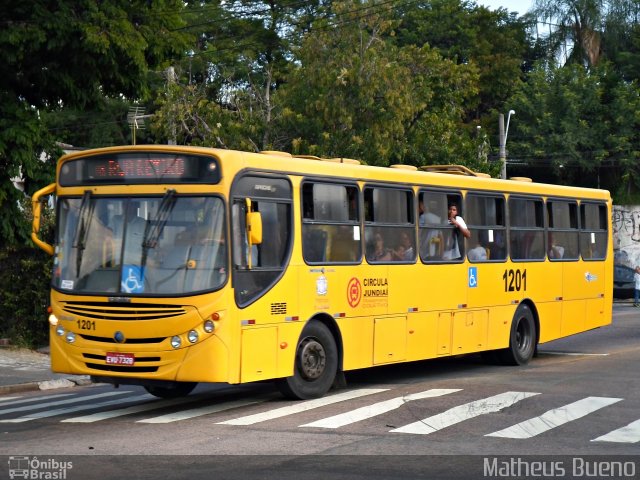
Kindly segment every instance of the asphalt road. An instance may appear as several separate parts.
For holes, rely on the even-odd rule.
[[[311,478],[517,478],[534,478],[538,467],[555,477],[577,478],[598,472],[598,478],[640,478],[640,309],[616,303],[611,326],[540,346],[538,356],[526,367],[486,366],[478,355],[384,367],[348,373],[348,388],[332,392],[323,399],[304,402],[285,401],[269,383],[238,386],[201,385],[187,398],[170,401],[156,400],[139,387],[92,386],[0,397],[0,457],[0,479],[25,468],[39,472],[40,478]]]

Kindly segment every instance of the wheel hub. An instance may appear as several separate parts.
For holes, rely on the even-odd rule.
[[[322,345],[315,340],[308,340],[301,349],[300,356],[300,363],[303,376],[308,379],[316,379],[320,377],[324,371],[326,364],[326,354]]]

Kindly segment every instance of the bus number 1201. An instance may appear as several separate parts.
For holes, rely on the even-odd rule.
[[[503,276],[505,292],[522,291],[526,291],[526,269],[522,270],[518,269],[510,269],[505,271]]]

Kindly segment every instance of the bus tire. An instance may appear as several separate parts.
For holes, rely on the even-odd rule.
[[[196,386],[198,382],[177,382],[174,386],[168,387],[163,387],[152,385],[143,386],[148,393],[159,398],[168,399],[172,399],[187,396]]]
[[[506,365],[524,365],[528,363],[533,356],[536,349],[536,323],[532,312],[528,305],[522,304],[517,308],[512,321],[510,334],[509,347],[503,350],[498,351],[498,356],[501,362]]]
[[[313,321],[304,327],[297,346],[295,358],[294,372],[292,376],[277,380],[276,385],[281,392],[286,398],[297,399],[309,399],[322,397],[331,387],[336,376],[338,364],[338,353],[335,340],[327,327],[319,321]]]

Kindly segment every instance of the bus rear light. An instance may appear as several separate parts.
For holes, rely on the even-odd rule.
[[[50,314],[48,320],[51,326],[57,326],[59,321],[57,317],[53,314]]]
[[[214,331],[215,327],[215,325],[213,321],[211,320],[206,320],[203,325],[203,328],[206,333],[211,333]]]
[[[56,331],[56,335],[61,336],[62,336],[65,334],[65,330],[63,326],[62,325],[58,325],[55,331]]]
[[[171,338],[171,346],[175,349],[181,348],[180,347],[182,342],[180,337],[176,335]]]
[[[250,319],[252,320],[242,320],[241,323],[243,325],[255,325],[255,319]]]

